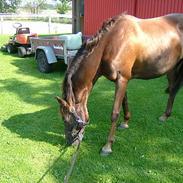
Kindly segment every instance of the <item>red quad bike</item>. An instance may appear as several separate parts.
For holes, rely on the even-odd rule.
[[[4,50],[11,54],[14,53],[18,53],[19,58],[20,57],[24,57],[31,54],[31,49],[30,38],[32,37],[36,37],[38,36],[37,33],[30,33],[30,29],[27,27],[22,27],[22,24],[20,23],[17,23],[13,24],[13,26],[16,30],[16,34],[11,37],[10,38],[9,42],[5,45],[4,46]]]

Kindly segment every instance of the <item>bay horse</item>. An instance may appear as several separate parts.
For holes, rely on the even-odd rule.
[[[171,14],[160,17],[149,19],[141,19],[125,14],[121,14],[110,19],[104,22],[100,30],[91,38],[85,42],[83,44],[74,58],[67,70],[64,81],[63,86],[62,98],[56,97],[60,105],[60,111],[64,121],[65,127],[65,136],[68,144],[71,144],[78,139],[82,140],[82,136],[85,126],[88,122],[89,118],[87,107],[87,103],[89,95],[95,83],[100,76],[104,76],[115,83],[115,91],[114,102],[111,117],[111,121],[112,123],[107,142],[103,147],[101,152],[107,155],[112,152],[112,144],[114,141],[116,126],[116,122],[119,116],[120,110],[122,105],[124,112],[124,124],[120,124],[122,128],[128,128],[128,122],[130,118],[130,113],[128,107],[128,103],[126,90],[128,82],[132,79],[144,79],[146,80],[156,78],[166,74],[168,79],[168,86],[167,91],[169,94],[166,110],[160,118],[161,121],[165,121],[170,116],[174,100],[177,92],[183,83],[183,14]]]

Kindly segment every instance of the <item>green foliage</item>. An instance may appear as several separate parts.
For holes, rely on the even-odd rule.
[[[100,149],[107,139],[107,135],[111,124],[110,121],[111,110],[113,102],[115,88],[113,83],[103,78],[98,80],[89,98],[88,106],[90,117],[90,123],[86,128],[84,138],[80,148],[78,158],[73,173],[69,182],[72,183],[183,183],[183,114],[182,110],[183,102],[183,93],[180,91],[177,96],[174,106],[172,115],[165,124],[160,123],[157,118],[161,115],[165,108],[167,100],[167,95],[163,92],[167,85],[166,78],[161,78],[147,81],[139,80],[130,81],[128,88],[129,107],[132,113],[132,117],[129,124],[130,128],[122,131],[117,130],[113,147],[113,153],[107,157],[101,157],[99,153]],[[36,63],[33,57],[19,58],[15,55],[10,55],[6,53],[0,52],[0,156],[0,182],[5,183],[63,183],[64,176],[69,167],[70,163],[71,157],[75,150],[73,147],[65,148],[63,122],[59,114],[59,107],[54,98],[56,95],[60,95],[60,83],[62,83],[66,69],[65,64],[56,64],[54,73],[46,74],[40,73],[37,69]],[[0,36],[0,46],[8,41],[8,36]],[[119,123],[123,120],[121,116]]]
[[[26,0],[26,2],[24,6],[29,12],[30,10],[30,13],[34,14],[38,14],[40,10],[40,9],[44,9],[47,5],[46,0]]]
[[[1,0],[0,3],[0,13],[15,13],[18,7],[21,2],[21,0]]]
[[[69,2],[71,1],[67,0],[58,0],[60,1],[57,5],[57,12],[61,14],[63,14],[67,13],[67,12],[70,8]]]

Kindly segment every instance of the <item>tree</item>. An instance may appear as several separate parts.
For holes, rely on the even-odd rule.
[[[31,13],[36,14],[38,14],[41,8],[44,8],[46,5],[46,0],[26,0],[26,2],[24,6],[25,8],[29,9]]]
[[[57,12],[61,14],[65,14],[70,8],[70,4],[68,4],[72,1],[70,0],[59,0],[58,4],[57,5]]]
[[[15,13],[18,7],[19,4],[20,6],[21,0],[0,0],[0,13]]]

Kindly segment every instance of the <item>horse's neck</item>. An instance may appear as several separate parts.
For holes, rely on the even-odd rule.
[[[73,80],[73,88],[75,95],[76,98],[80,98],[80,97],[82,94],[82,93],[87,91],[89,93],[96,79],[97,72],[99,69],[102,56],[103,52],[102,45],[99,45],[95,48],[94,48],[93,52],[88,55],[87,58],[84,59],[80,65],[80,66],[75,74],[74,73]],[[77,99],[79,100],[81,99]]]

